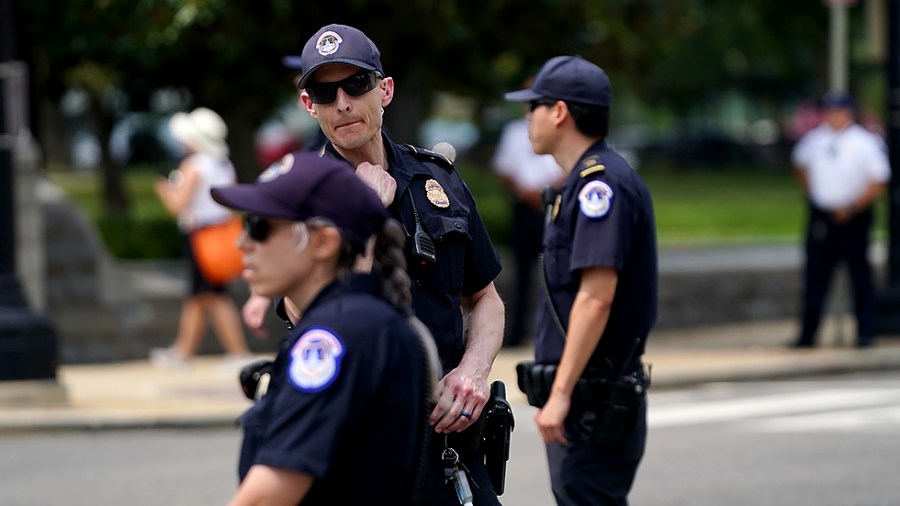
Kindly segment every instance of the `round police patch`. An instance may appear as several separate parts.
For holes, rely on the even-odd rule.
[[[580,210],[585,216],[591,219],[603,218],[609,211],[612,205],[613,191],[606,183],[602,181],[595,180],[587,183],[580,191],[578,197],[580,204]]]
[[[333,31],[325,31],[319,38],[316,44],[316,48],[320,55],[327,56],[336,52],[339,48],[343,41],[339,34]]]
[[[336,377],[340,369],[340,363],[343,353],[343,343],[334,333],[323,328],[313,328],[303,334],[294,345],[290,353],[290,359],[288,367],[288,375],[293,385],[301,391],[310,393],[319,391],[330,385]]]
[[[293,167],[294,158],[293,154],[289,153],[280,160],[272,164],[257,177],[257,182],[268,182],[290,171]]]

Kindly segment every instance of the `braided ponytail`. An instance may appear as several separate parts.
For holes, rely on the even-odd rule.
[[[393,306],[407,315],[407,323],[418,338],[420,346],[421,413],[416,432],[416,463],[413,473],[412,487],[409,492],[411,504],[422,504],[424,499],[425,475],[428,465],[429,448],[432,429],[429,423],[429,417],[439,397],[439,383],[441,368],[436,345],[429,329],[413,314],[412,307],[411,282],[406,270],[406,261],[403,249],[406,241],[406,235],[401,225],[395,219],[388,219],[375,238],[371,273],[381,280],[382,296]]]
[[[411,305],[412,300],[411,293],[411,282],[406,272],[406,262],[403,250],[405,239],[405,235],[400,224],[395,219],[388,219],[381,230],[376,236],[373,254],[373,260],[372,273],[382,280],[383,295],[396,309],[407,310]]]
[[[437,388],[441,370],[437,349],[430,331],[412,312],[411,282],[406,270],[406,260],[403,249],[406,241],[406,235],[401,225],[395,219],[388,219],[381,230],[376,236],[373,255],[372,273],[381,280],[382,295],[388,302],[401,311],[408,313],[410,326],[415,332],[419,336],[430,377],[430,393],[435,401],[437,397]]]

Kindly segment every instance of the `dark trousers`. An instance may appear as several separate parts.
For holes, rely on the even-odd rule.
[[[515,275],[515,294],[504,343],[508,346],[518,346],[525,341],[529,323],[533,317],[532,308],[533,300],[536,294],[535,285],[532,279],[538,257],[542,248],[543,222],[543,213],[521,202],[516,201],[513,205],[513,219],[512,236],[510,242],[514,253]]]
[[[872,269],[868,259],[869,236],[873,220],[871,208],[853,216],[849,222],[841,224],[835,223],[829,212],[811,206],[806,241],[806,263],[804,275],[804,287],[802,329],[797,345],[810,346],[814,343],[835,269],[841,260],[846,263],[853,291],[854,308],[857,324],[857,345],[868,345],[874,337],[876,312],[875,291],[872,276]]]
[[[647,432],[646,419],[646,398],[644,398],[637,409],[634,420],[618,446],[607,449],[598,448],[589,441],[596,417],[596,412],[588,410],[578,412],[573,409],[565,423],[565,434],[570,444],[564,446],[557,443],[546,445],[553,494],[559,506],[628,506],[627,496],[633,484],[640,461],[644,453]]]

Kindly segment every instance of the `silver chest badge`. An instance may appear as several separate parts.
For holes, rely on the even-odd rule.
[[[434,179],[428,179],[425,184],[426,196],[431,203],[437,207],[442,208],[447,208],[450,204],[448,197],[439,182]]]

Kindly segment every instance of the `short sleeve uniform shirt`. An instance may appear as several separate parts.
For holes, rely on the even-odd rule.
[[[268,393],[241,418],[245,433],[239,473],[242,480],[253,463],[307,473],[315,478],[314,486],[302,504],[391,504],[408,492],[413,468],[417,429],[424,418],[422,406],[422,355],[418,338],[407,324],[406,317],[362,286],[359,275],[354,283],[335,282],[321,292],[283,341],[274,364]],[[392,479],[384,479],[384,473],[372,469],[390,462]]]
[[[557,363],[561,358],[570,311],[579,288],[581,271],[588,268],[607,267],[616,270],[618,279],[610,316],[598,346],[588,365],[621,367],[637,339],[641,340],[636,352],[641,353],[657,314],[657,256],[654,215],[650,193],[643,181],[621,156],[609,149],[604,141],[599,141],[585,153],[569,174],[561,190],[552,214],[553,218],[544,236],[543,273],[550,297],[545,293],[539,306],[535,355],[538,363]]]

